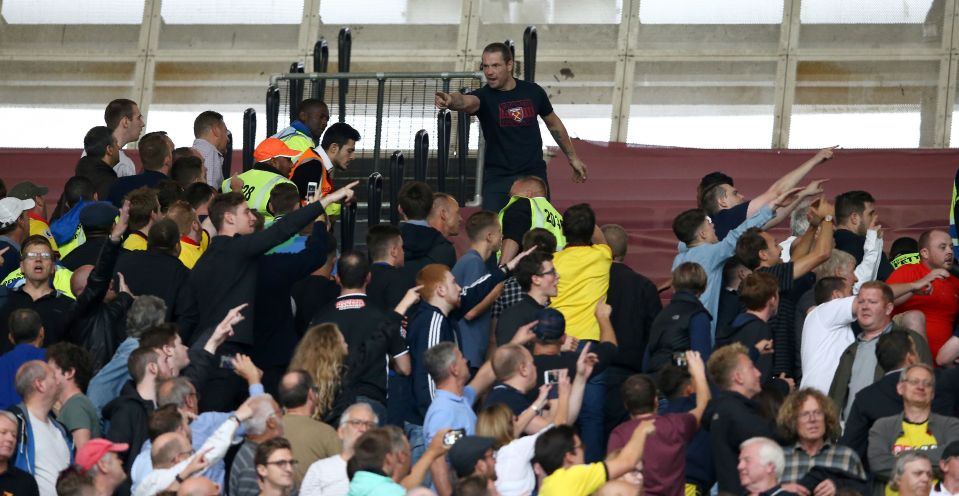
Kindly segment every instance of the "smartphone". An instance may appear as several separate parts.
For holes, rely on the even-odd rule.
[[[684,368],[687,367],[687,361],[686,357],[685,352],[677,352],[672,354],[673,363],[678,367]]]
[[[550,384],[555,385],[559,383],[559,380],[561,369],[550,370],[544,371],[544,384]]]
[[[444,445],[449,446],[453,445],[461,438],[465,435],[465,429],[454,429],[447,432],[444,436],[443,441]]]
[[[312,181],[307,183],[307,187],[306,198],[307,201],[311,201],[316,194],[318,187],[318,183]]]
[[[234,355],[224,355],[220,357],[220,368],[224,369],[235,370]]]

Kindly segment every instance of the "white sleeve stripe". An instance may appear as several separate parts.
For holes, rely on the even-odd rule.
[[[461,295],[466,295],[467,291],[468,290],[482,283],[492,275],[490,274],[486,274],[475,281],[469,285],[461,288]]]

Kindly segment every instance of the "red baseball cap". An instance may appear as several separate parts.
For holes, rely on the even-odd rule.
[[[84,444],[76,454],[75,459],[76,466],[83,472],[89,471],[106,453],[111,452],[117,453],[128,451],[129,445],[125,443],[114,443],[102,438],[97,438],[91,440]]]
[[[264,162],[275,157],[286,157],[294,160],[302,153],[288,147],[283,141],[277,138],[271,137],[261,142],[256,148],[253,153],[255,162]]]

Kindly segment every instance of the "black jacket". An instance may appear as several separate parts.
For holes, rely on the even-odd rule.
[[[611,265],[609,287],[607,295],[607,302],[612,308],[611,319],[618,343],[618,350],[613,359],[612,365],[623,367],[637,373],[642,372],[642,360],[650,335],[652,323],[663,307],[655,285],[646,277],[636,272],[624,263],[615,262]]]
[[[61,264],[73,272],[82,265],[95,265],[103,245],[106,243],[109,236],[105,234],[104,235],[88,236],[85,242],[74,249],[61,260]]]
[[[118,346],[126,337],[125,319],[128,311],[133,302],[133,296],[127,292],[118,293],[115,299],[109,302],[104,301],[112,281],[113,268],[121,249],[121,243],[103,242],[102,247],[94,268],[89,275],[85,291],[77,296],[69,333],[70,341],[82,346],[91,353],[93,360],[93,370],[97,371],[110,361]]]
[[[122,459],[125,473],[130,473],[136,455],[140,453],[142,445],[148,438],[147,424],[149,415],[154,411],[156,407],[153,401],[143,399],[139,394],[133,381],[129,381],[124,386],[119,396],[103,407],[102,418],[110,422],[105,438],[113,442],[129,444],[129,449],[117,455]]]
[[[404,246],[404,264],[403,271],[409,280],[414,280],[419,270],[429,264],[436,263],[443,264],[452,269],[457,260],[455,248],[440,232],[431,227],[405,223],[400,228]]]
[[[266,229],[247,235],[217,236],[212,239],[207,249],[197,262],[191,273],[189,282],[199,308],[203,308],[196,329],[201,331],[215,327],[229,310],[243,303],[250,303],[249,307],[243,312],[246,318],[234,327],[234,335],[227,341],[247,346],[254,346],[254,322],[256,314],[256,304],[255,299],[259,257],[296,234],[324,212],[321,202],[315,202],[286,215]]]
[[[23,291],[22,287],[9,291],[5,304],[0,310],[0,337],[9,335],[8,321],[10,315],[15,309],[28,308],[35,310],[40,316],[45,331],[44,348],[68,338],[69,324],[72,318],[74,300],[55,290],[34,301],[30,295]],[[13,346],[8,339],[0,339],[0,354],[5,353],[10,350]]]
[[[180,328],[181,336],[185,342],[192,333],[199,314],[189,283],[190,272],[177,257],[167,253],[151,250],[138,250],[134,251],[124,250],[118,260],[115,271],[123,274],[124,278],[132,293],[136,295],[152,295],[163,299],[167,307],[166,321],[176,322]],[[223,319],[225,313],[218,318]]]
[[[772,332],[768,323],[752,314],[744,312],[735,317],[731,323],[723,328],[717,329],[715,344],[717,348],[733,343],[739,343],[746,347],[755,365],[762,373],[764,383],[772,377],[773,354],[759,354],[755,346],[760,341],[766,339],[772,339]]]
[[[866,238],[846,229],[836,229],[834,232],[835,248],[846,252],[852,255],[855,259],[857,265],[862,262],[864,255],[864,244]],[[885,252],[881,252],[877,275],[877,280],[885,281],[893,271],[892,267]]]
[[[407,291],[415,285],[413,280],[405,273],[403,269],[394,267],[385,263],[373,263],[370,268],[370,281],[367,286],[367,297],[372,304],[386,310],[393,309],[402,299]]]
[[[775,421],[761,416],[758,404],[736,392],[728,391],[721,391],[709,401],[702,418],[702,427],[710,433],[713,455],[720,492],[739,494],[743,493],[743,489],[740,485],[737,469],[739,447],[742,442],[753,437],[761,436],[781,441],[777,433]]]
[[[75,168],[75,175],[85,177],[91,180],[94,184],[99,199],[106,201],[113,183],[117,181],[118,177],[113,168],[104,162],[101,158],[86,156],[80,159]]]
[[[648,349],[649,358],[645,366],[646,371],[653,371],[658,370],[671,361],[673,353],[690,350],[691,342],[688,329],[690,318],[696,314],[708,311],[693,293],[685,291],[675,293],[670,303],[654,318],[651,326]]]

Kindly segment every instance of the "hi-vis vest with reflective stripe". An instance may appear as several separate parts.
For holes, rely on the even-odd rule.
[[[57,265],[54,273],[53,288],[72,299],[76,299],[71,290],[70,282],[73,273],[65,267]],[[25,279],[22,270],[18,267],[0,282],[0,285],[4,286],[10,289],[14,289],[20,287],[25,283]]]
[[[288,177],[292,179],[297,168],[306,163],[316,161],[322,170],[322,184],[318,185],[321,198],[326,196],[333,191],[334,187],[331,176],[319,154],[313,148],[308,148],[295,162]],[[331,203],[324,209],[328,216],[339,216],[341,213],[341,207],[339,203]],[[304,196],[308,193],[305,191],[300,193]]]
[[[562,216],[549,202],[545,197],[528,198],[517,196],[512,196],[506,206],[499,212],[498,219],[501,226],[502,226],[505,210],[518,201],[524,200],[529,201],[531,209],[531,224],[530,228],[543,228],[549,231],[555,236],[557,243],[557,251],[562,250],[565,246],[566,241],[562,231],[562,226],[563,220]]]
[[[269,201],[270,193],[277,184],[285,183],[294,184],[279,174],[255,169],[251,169],[239,175],[244,184],[241,192],[247,201],[249,208],[257,211],[263,215],[268,222],[274,217],[267,210],[267,205]],[[221,188],[223,192],[231,192],[230,179],[223,180]]]

